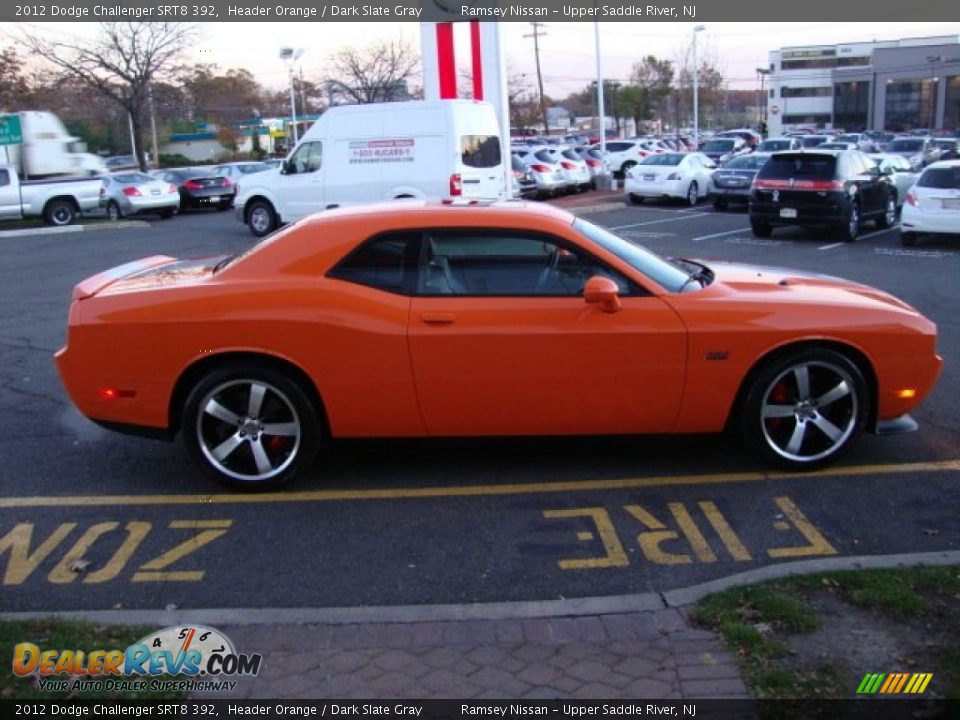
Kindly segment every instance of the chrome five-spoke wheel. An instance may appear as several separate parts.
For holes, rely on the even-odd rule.
[[[313,456],[317,442],[317,423],[310,401],[299,387],[287,378],[270,370],[258,368],[255,372],[218,371],[205,378],[193,391],[186,405],[184,436],[192,453],[205,469],[222,482],[247,488],[274,486],[290,478]]]
[[[793,468],[810,468],[831,460],[843,451],[862,430],[869,400],[862,373],[846,356],[831,350],[807,350],[772,365],[758,375],[747,398],[744,435],[747,442],[776,463]]]

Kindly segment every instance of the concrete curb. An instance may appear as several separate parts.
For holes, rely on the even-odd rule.
[[[78,224],[74,225],[16,229],[0,231],[0,239],[8,238],[75,233],[91,230],[112,230],[139,227],[150,227],[150,222],[134,220],[135,221],[121,221],[109,223],[106,222],[88,225]]]
[[[418,605],[371,607],[295,608],[210,608],[206,609],[69,611],[65,612],[37,611],[0,613],[0,620],[12,621],[55,617],[72,620],[85,620],[101,624],[167,626],[188,623],[200,623],[212,625],[266,625],[311,624],[329,625],[472,621],[625,614],[689,606],[707,595],[734,587],[803,574],[832,571],[960,564],[960,551],[940,551],[927,553],[822,558],[772,565],[681,589],[628,595],[539,601],[449,605]]]

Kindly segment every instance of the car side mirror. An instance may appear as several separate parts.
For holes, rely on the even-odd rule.
[[[619,295],[619,289],[616,283],[609,278],[601,276],[593,276],[587,280],[584,289],[584,300],[587,305],[597,305],[601,311],[608,313],[618,312],[622,307]]]

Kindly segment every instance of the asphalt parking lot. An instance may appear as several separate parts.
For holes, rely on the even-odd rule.
[[[534,439],[462,441],[356,441],[332,445],[298,483],[281,494],[232,496],[196,471],[182,446],[110,434],[82,418],[68,401],[53,368],[52,353],[62,345],[70,290],[76,282],[108,267],[148,255],[198,256],[243,250],[254,238],[229,213],[197,212],[135,228],[0,238],[0,429],[0,579],[4,610],[106,609],[113,607],[266,607],[386,605],[565,598],[672,589],[774,563],[810,558],[955,550],[960,546],[960,373],[960,323],[958,319],[960,246],[940,239],[904,249],[896,231],[867,228],[852,245],[801,229],[778,229],[770,239],[753,238],[744,211],[649,203],[641,207],[578,198],[591,218],[663,254],[734,260],[835,274],[890,290],[937,322],[946,368],[935,391],[915,415],[920,432],[881,439],[867,435],[839,465],[816,474],[777,474],[747,458],[733,441],[716,437]]]

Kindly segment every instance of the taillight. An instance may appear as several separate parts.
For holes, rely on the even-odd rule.
[[[642,158],[643,158],[647,157],[650,153],[646,151],[642,150],[638,150],[638,155]]]
[[[167,192],[170,193],[176,193],[178,192],[177,188],[174,184],[170,183],[171,184],[168,184]]]
[[[592,159],[590,159],[586,160],[586,162],[589,167],[600,167],[601,165],[600,161]]]
[[[563,169],[570,170],[575,170],[578,168],[577,167],[574,163],[565,161],[561,162],[561,166]]]
[[[531,169],[535,172],[543,174],[544,173],[549,173],[551,172],[550,168],[544,165],[540,164],[531,164]]]
[[[230,179],[228,178],[223,178],[221,185],[223,187],[231,187],[232,183]]]
[[[131,186],[127,186],[122,188],[122,192],[125,196],[132,197],[137,197],[142,196],[138,188]]]
[[[913,207],[918,207],[918,203],[917,198],[913,191],[914,190],[909,190],[905,197],[905,203]]]
[[[523,177],[524,173],[521,172],[516,170],[513,170],[513,176],[518,179],[519,179]]]
[[[794,190],[817,191],[842,191],[846,188],[844,182],[840,180],[797,180],[793,179],[789,180],[775,179],[754,179],[752,187],[756,189],[767,190]]]
[[[456,173],[451,175],[449,181],[449,194],[452,196],[462,196],[462,177],[460,173]]]
[[[200,182],[195,180],[187,180],[182,186],[187,189],[194,190],[203,189],[204,185]]]

